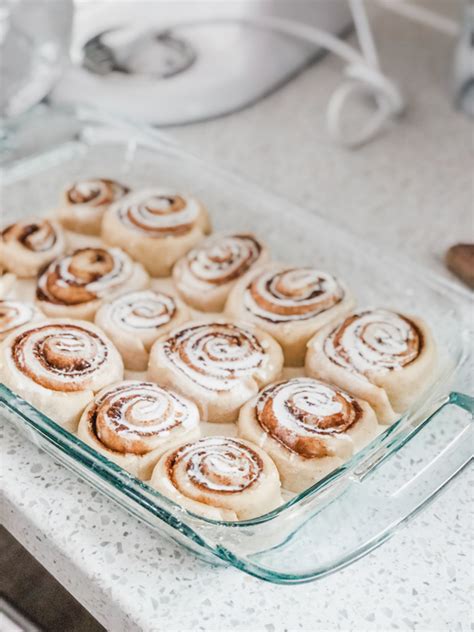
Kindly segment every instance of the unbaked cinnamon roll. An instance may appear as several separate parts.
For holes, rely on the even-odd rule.
[[[0,248],[0,260],[5,268],[13,272],[19,277],[35,277],[42,268],[65,251],[65,241],[63,231],[57,222],[42,218],[32,218],[25,220],[19,221],[4,228],[1,233]]]
[[[311,267],[292,267],[275,264],[270,264],[261,269],[249,272],[234,287],[230,293],[225,310],[230,316],[250,321],[269,333],[281,344],[285,357],[285,366],[299,366],[303,365],[307,342],[315,332],[349,312],[354,304],[354,300],[342,283],[333,276]]]
[[[156,188],[131,193],[115,204],[105,213],[102,229],[102,237],[109,244],[121,247],[135,259],[143,264],[152,276],[162,277],[170,275],[173,264],[200,240],[210,230],[207,212],[203,205],[194,198],[165,189]]]
[[[169,335],[158,340],[153,346],[150,354],[149,373],[150,379],[164,385],[177,388],[198,404],[202,418],[211,422],[231,422],[236,420],[239,408],[249,399],[258,392],[259,387],[275,379],[281,372],[283,359],[280,347],[269,335],[251,326],[237,324],[224,320],[207,322],[196,321],[187,323],[171,331]]]
[[[148,364],[149,353],[152,345],[158,337],[167,333],[174,327],[189,319],[190,315],[187,307],[180,300],[160,291],[147,289],[123,293],[112,299],[104,302],[96,314],[95,319],[96,324],[110,337],[122,355],[126,369],[137,371],[145,371]]]
[[[8,296],[15,283],[15,277],[13,274],[6,272],[0,261],[0,299],[4,298]]]
[[[0,301],[0,342],[8,335],[20,327],[44,319],[44,315],[39,311],[33,303],[25,302],[12,299],[4,299]]]
[[[243,440],[220,436],[213,436],[170,450],[161,457],[153,472],[150,484],[164,495],[192,512],[210,519],[231,521],[250,519],[267,513],[282,504],[278,471],[269,456],[257,446]]]
[[[92,178],[75,182],[67,187],[63,194],[62,204],[57,211],[58,218],[65,228],[72,231],[92,235],[100,235],[101,225],[104,213],[112,203],[117,201],[129,192],[129,188],[111,179],[99,178]]]
[[[10,389],[68,430],[75,431],[82,412],[92,399],[95,393],[110,383],[123,379],[123,364],[119,353],[108,339],[97,327],[84,321],[64,320],[51,320],[46,322],[23,326],[6,337],[0,345],[0,380]]]
[[[164,452],[185,442],[197,439],[200,435],[198,410],[195,404],[179,394],[150,382],[128,380],[109,386],[99,392],[83,413],[78,428],[78,436],[96,450],[131,473],[144,480],[149,479],[158,459]]]
[[[40,276],[37,283],[36,296],[38,304],[47,315],[55,317],[71,317],[92,320],[102,300],[126,289],[141,289],[149,285],[149,277],[141,265],[132,261],[128,255],[118,248],[82,248],[53,261]]]
[[[366,445],[378,434],[378,423],[374,412],[368,404],[329,384],[308,377],[298,377],[264,387],[258,396],[243,406],[240,413],[238,425],[238,435],[259,445],[271,456],[279,471],[283,488],[293,492],[300,492],[309,487],[346,461],[352,454]]]
[[[360,311],[350,315],[336,327],[332,325],[318,333],[308,344],[306,367],[308,374],[330,381],[369,402],[373,407],[381,423],[390,423],[407,410],[433,378],[436,365],[436,347],[429,328],[421,319],[382,309]]]
[[[211,236],[189,252],[176,263],[173,269],[173,279],[178,290],[183,299],[194,308],[207,312],[217,312],[223,310],[228,294],[238,279],[250,270],[263,263],[268,259],[268,253],[266,247],[251,234],[234,234],[230,235]]]

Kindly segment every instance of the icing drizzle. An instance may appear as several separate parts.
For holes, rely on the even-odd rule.
[[[271,385],[265,388],[258,397],[255,410],[257,420],[261,427],[288,449],[308,458],[323,457],[332,453],[324,439],[333,435],[342,435],[361,418],[362,410],[357,401],[346,393],[332,386],[311,378],[301,377]]]
[[[95,400],[88,413],[88,421],[94,433],[104,446],[114,451],[124,453],[145,454],[161,444],[163,440],[178,429],[196,427],[199,422],[197,407],[190,401],[170,390],[153,383],[128,380],[120,383],[103,391]]]
[[[153,332],[171,321],[176,312],[176,302],[172,297],[164,293],[148,289],[144,290],[131,292],[118,296],[104,306],[106,318],[120,328],[133,332],[139,331],[141,333]]]
[[[28,329],[16,336],[11,345],[11,356],[18,370],[38,384],[51,390],[71,392],[84,390],[90,387],[91,381],[97,372],[102,368],[108,357],[108,349],[106,341],[99,335],[83,326],[66,323],[48,324]]]
[[[213,237],[207,240],[203,244],[192,250],[185,257],[186,272],[194,279],[210,285],[221,285],[235,280],[243,275],[259,258],[262,248],[261,244],[251,235],[236,235]]]
[[[2,236],[5,242],[15,241],[29,251],[41,253],[46,252],[52,249],[59,240],[59,236],[55,227],[50,221],[43,219],[34,219],[36,220],[21,221],[6,227],[2,232]]]
[[[206,389],[220,391],[229,390],[235,386],[236,380],[243,377],[250,376],[262,365],[264,358],[264,350],[255,336],[249,331],[236,325],[228,323],[216,322],[184,327],[179,330],[162,343],[164,352],[170,362],[174,363],[177,368],[195,382]]]
[[[324,352],[329,359],[336,364],[352,372],[365,376],[371,371],[375,370],[380,373],[401,368],[414,361],[420,354],[423,342],[421,333],[414,323],[402,315],[386,310],[379,309],[358,312],[348,317],[328,335],[324,343]]]
[[[310,319],[329,309],[341,301],[345,293],[336,278],[329,274],[309,267],[283,268],[275,271],[275,269],[264,271],[255,276],[244,292],[244,304],[247,310],[256,316],[267,321],[278,323]]]
[[[222,494],[240,493],[252,486],[259,478],[263,469],[263,463],[259,455],[246,444],[236,439],[220,436],[202,438],[198,441],[184,445],[168,456],[166,465],[169,478],[175,488],[188,497],[205,503],[202,492],[210,492]]]
[[[66,197],[69,203],[73,205],[86,205],[94,207],[98,207],[104,205],[108,205],[123,197],[129,190],[127,187],[111,179],[102,179],[98,178],[79,181],[73,184],[66,192]]]
[[[84,248],[77,250],[71,254],[60,257],[53,261],[40,276],[38,280],[36,293],[38,300],[57,304],[72,305],[82,304],[102,297],[111,291],[118,288],[130,278],[133,272],[133,262],[123,251],[117,248]]]
[[[123,224],[146,236],[156,238],[165,237],[171,235],[180,235],[189,232],[198,218],[200,210],[200,204],[193,198],[161,189],[152,189],[130,194],[114,207],[114,211]]]
[[[0,300],[0,336],[4,336],[15,329],[19,327],[27,324],[35,318],[39,312],[32,303],[23,302],[15,300],[5,299],[7,300]]]

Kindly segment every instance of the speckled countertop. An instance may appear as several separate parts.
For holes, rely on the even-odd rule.
[[[473,522],[473,472],[465,471],[445,494],[394,538],[356,564],[317,583],[291,587],[269,585],[229,568],[213,568],[159,537],[24,440],[3,420],[0,425],[2,505],[0,514],[5,525],[110,631],[123,632],[130,630],[236,630],[272,632],[321,629],[462,631],[472,629],[472,545],[470,532]],[[337,222],[347,222],[353,231],[368,235],[446,275],[439,256],[448,244],[472,236],[472,131],[468,120],[453,111],[447,96],[452,44],[447,38],[384,15],[377,20],[384,66],[401,81],[411,105],[405,118],[381,138],[357,153],[349,153],[330,144],[322,115],[329,93],[339,80],[339,64],[332,58],[309,70],[274,95],[250,109],[226,118],[173,131],[189,147],[308,207],[321,209]]]

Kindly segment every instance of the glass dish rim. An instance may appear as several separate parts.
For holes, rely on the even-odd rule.
[[[303,216],[316,217],[334,230],[351,238],[351,240],[374,251],[379,249],[370,239],[356,235],[318,210],[311,210],[287,199],[286,197],[268,190],[246,176],[241,175],[202,158],[168,133],[150,126],[119,117],[88,106],[55,106],[48,106],[53,111],[71,116],[85,127],[92,124],[106,132],[134,133],[135,137],[134,142],[150,149],[164,149],[184,156],[205,168],[218,174],[226,180],[254,190],[258,194],[265,197],[268,201],[273,200],[280,204],[285,204],[291,212]],[[439,290],[442,286],[456,295],[459,300],[472,302],[473,298],[472,292],[455,280],[443,276],[420,263],[410,259],[406,253],[397,253],[389,247],[383,247],[383,255],[379,250],[378,255],[391,260],[396,266],[423,279],[424,283]],[[73,138],[56,144],[51,147],[22,158],[14,160],[11,164],[0,164],[0,189],[24,178],[26,166],[41,159],[45,169],[49,167],[46,157],[57,154],[60,147],[84,145],[84,140],[79,140],[79,134],[75,134]],[[119,143],[130,142],[116,136],[108,140]],[[99,144],[94,140],[89,145]]]
[[[269,522],[304,499],[315,496],[346,474],[355,470],[367,457],[381,448],[385,447],[389,449],[391,445],[385,445],[392,435],[396,435],[406,421],[410,418],[409,414],[402,415],[398,420],[386,428],[366,446],[353,455],[350,459],[329,473],[323,478],[273,510],[255,518],[251,519],[236,521],[215,520],[196,514],[163,495],[146,482],[129,473],[123,468],[92,448],[75,435],[64,428],[0,382],[0,402],[4,402],[10,410],[25,419],[25,409],[28,409],[30,415],[26,421],[35,427],[39,425],[46,426],[39,429],[46,433],[47,438],[56,439],[50,433],[59,435],[66,448],[72,452],[67,455],[76,457],[78,450],[85,450],[91,460],[96,461],[101,469],[105,469],[108,475],[115,479],[118,485],[137,484],[149,494],[179,510],[180,514],[186,515],[210,525],[237,528],[253,526]],[[436,410],[447,401],[448,395],[439,398],[436,404],[432,403]],[[127,481],[120,480],[119,475],[125,477]],[[419,408],[414,413],[419,414]]]
[[[269,522],[308,497],[313,497],[344,476],[351,473],[369,456],[382,448],[390,449],[390,437],[397,434],[410,419],[428,407],[435,405],[433,398],[429,394],[441,385],[439,379],[421,399],[421,404],[414,406],[394,423],[386,428],[367,446],[355,454],[347,461],[316,483],[267,514],[249,520],[237,521],[222,521],[205,518],[186,509],[162,495],[145,482],[129,474],[119,466],[87,446],[78,438],[64,429],[39,411],[0,384],[0,395],[11,410],[23,416],[15,406],[13,400],[19,400],[38,416],[50,431],[59,433],[66,442],[71,442],[73,454],[79,448],[87,448],[90,458],[97,460],[101,468],[113,471],[113,478],[117,478],[119,472],[126,475],[128,484],[132,481],[165,504],[178,509],[180,514],[213,526],[237,528],[257,525]],[[155,151],[166,150],[193,161],[227,180],[253,190],[268,201],[275,200],[280,204],[285,204],[292,212],[307,218],[315,217],[335,230],[376,251],[376,246],[366,239],[356,236],[320,213],[311,211],[263,189],[256,184],[223,168],[207,162],[194,154],[162,132],[108,116],[90,108],[67,108],[83,126],[90,124],[100,125],[102,130],[113,129],[133,133],[135,137],[107,139],[127,144],[133,141]],[[405,257],[400,257],[384,249],[384,258],[391,260],[398,268],[422,278],[423,283],[445,294],[453,292],[460,301],[471,298],[467,290],[427,269],[419,264],[413,264]],[[58,153],[63,146],[72,144],[79,146],[86,144],[84,140],[76,139],[55,144],[53,148],[15,162],[12,167],[2,167],[2,172],[6,172],[6,178],[2,178],[2,187],[24,178],[28,167],[32,162],[46,155]],[[464,363],[469,355],[467,347],[463,344],[452,368],[452,374]],[[438,404],[442,405],[448,396],[448,392]],[[46,169],[51,165],[46,161],[42,169]],[[116,480],[117,484],[123,485],[124,481]]]
[[[272,569],[259,563],[253,556],[235,554],[222,543],[210,541],[198,533],[194,528],[166,509],[155,503],[140,502],[141,507],[160,519],[215,557],[256,578],[275,583],[287,585],[306,583],[324,577],[344,568],[368,554],[389,539],[401,526],[409,521],[433,501],[452,484],[458,474],[465,470],[472,460],[465,462],[453,472],[433,493],[429,495],[407,515],[401,516],[384,530],[370,538],[353,551],[346,552],[332,560],[331,564],[326,564],[319,569],[302,572],[284,572]],[[12,412],[24,418],[28,426],[33,426],[38,434],[43,435],[42,429],[38,430],[35,416],[47,423],[46,438],[50,442],[51,423],[55,425],[60,435],[67,439],[77,439],[78,447],[94,460],[96,455],[95,451],[35,409],[0,383],[0,399]],[[421,421],[415,427],[412,433],[408,434],[396,447],[395,453],[416,434],[425,428],[434,417],[447,405],[454,404],[467,411],[474,412],[474,398],[459,392],[451,391],[449,395],[438,402],[437,406],[427,415],[423,415]],[[131,475],[114,463],[105,460],[105,469],[115,470],[115,474],[127,478],[125,488],[129,482],[144,488],[148,494],[148,486]],[[27,415],[7,402],[5,396],[24,402],[33,412],[33,417]],[[166,503],[183,515],[195,516],[163,496]],[[87,466],[80,456],[75,462]],[[234,522],[223,526],[236,527],[239,523]],[[55,441],[55,446],[62,450]],[[127,497],[137,499],[133,496],[127,495]],[[148,524],[153,525],[145,519]],[[147,501],[146,497],[142,500]]]

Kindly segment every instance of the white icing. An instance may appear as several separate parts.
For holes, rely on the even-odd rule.
[[[28,236],[28,243],[31,249],[37,252],[42,252],[52,249],[58,238],[58,236],[52,224],[45,222],[38,223],[39,229]]]
[[[161,232],[166,233],[166,229],[173,229],[191,224],[199,217],[200,205],[196,199],[164,189],[150,189],[128,195],[114,207],[114,211],[123,223],[133,229],[146,235],[153,235],[154,230],[159,237]],[[185,201],[185,207],[181,210],[172,212],[170,203],[167,198],[172,198],[178,196]]]
[[[34,304],[15,300],[10,300],[0,300],[0,336],[30,322],[36,318],[39,314],[38,310],[35,308]]]
[[[264,359],[264,352],[259,342],[251,332],[235,325],[230,325],[223,323],[212,323],[188,327],[184,327],[163,343],[165,354],[176,367],[196,383],[209,390],[223,391],[233,389],[238,378],[252,376],[261,365]],[[172,345],[173,341],[177,341],[177,349],[173,350]],[[239,344],[230,343],[238,337]]]
[[[133,275],[133,262],[128,255],[118,248],[103,249],[111,256],[113,263],[112,269],[107,273],[92,282],[86,283],[74,274],[71,270],[71,264],[78,265],[74,258],[81,251],[76,251],[69,255],[65,255],[52,262],[42,275],[38,278],[38,286],[45,296],[54,301],[54,297],[49,294],[47,281],[50,274],[57,272],[58,276],[56,283],[57,287],[74,289],[74,286],[78,286],[94,294],[99,298],[103,296],[127,282]]]
[[[32,252],[43,253],[53,249],[59,252],[63,249],[63,239],[56,226],[53,222],[39,218],[30,218],[26,220],[17,222],[10,227],[9,236],[6,237],[7,242],[10,240],[15,241],[20,247]],[[20,239],[25,229],[31,228],[34,225],[36,229],[28,234],[26,238],[26,246]]]
[[[417,333],[409,322],[396,313],[385,310],[373,310],[359,313],[351,323],[346,326],[346,321],[332,332],[327,338],[324,344],[324,351],[327,357],[337,364],[352,372],[364,375],[369,371],[374,370],[381,372],[400,368],[417,355],[418,351],[410,355],[409,342],[416,341]],[[340,336],[339,345],[335,344],[336,338]],[[339,335],[343,327],[342,337]]]
[[[239,271],[239,276],[246,272],[251,265],[258,259],[261,251],[253,238],[242,235],[212,237],[188,253],[185,258],[185,264],[183,268],[183,274],[190,277],[182,280],[188,284],[192,283],[197,280],[205,283],[214,284],[225,282]]]
[[[305,423],[304,418],[305,413],[313,418],[323,418],[343,412],[343,406],[336,396],[342,396],[350,405],[353,400],[349,395],[315,379],[302,377],[289,380],[274,387],[270,386],[263,390],[257,403],[257,416],[261,416],[269,397],[273,400],[272,408],[279,425],[297,436],[313,436],[317,434],[334,434],[334,428],[325,428],[317,426],[313,423]],[[295,416],[290,408],[289,403],[300,411],[301,416]]]
[[[273,269],[265,271],[254,278],[245,291],[243,299],[245,308],[256,316],[268,320],[276,322],[287,322],[312,318],[341,300],[344,294],[343,290],[336,278],[329,274],[315,269],[303,268]],[[254,289],[264,302],[273,305],[273,311],[266,309],[255,301],[250,290],[250,285],[253,285]],[[305,312],[289,314],[285,314],[285,308],[301,308]]]
[[[190,428],[197,426],[199,422],[199,416],[196,406],[176,393],[151,382],[125,381],[108,389],[96,400],[94,412],[100,416],[100,424],[104,423],[119,437],[147,439],[142,434],[166,436],[175,428],[183,427]],[[120,409],[120,417],[109,416],[108,412],[113,406],[115,412]],[[97,431],[100,439],[100,430]]]
[[[79,327],[61,323],[55,324],[41,325],[21,333],[14,339],[11,347],[12,361],[14,362],[14,353],[18,339],[22,339],[21,349],[17,356],[17,365],[18,370],[28,376],[32,375],[34,380],[48,388],[54,388],[70,390],[72,385],[76,391],[87,388],[95,373],[101,369],[108,356],[108,349],[106,341],[95,332],[89,332],[86,322]],[[60,358],[58,364],[51,364],[48,360],[48,356]],[[74,368],[75,360],[80,361]]]
[[[220,436],[214,437],[207,437],[183,447],[176,452],[177,458],[174,469],[174,482],[177,483],[182,493],[187,491],[189,496],[193,496],[193,490],[198,496],[200,492],[199,485],[213,492],[241,492],[258,479],[261,473],[260,461],[254,451],[238,440]],[[186,485],[179,485],[182,476],[186,476]],[[190,487],[193,483],[197,483],[197,489]]]
[[[90,179],[77,182],[68,190],[68,195],[73,195],[76,191],[82,199],[83,197],[85,202],[74,202],[69,197],[69,202],[77,206],[83,205],[96,207],[105,204],[110,204],[124,195],[126,191],[124,187],[118,183],[111,181],[107,181],[100,179]]]
[[[164,293],[152,290],[141,290],[127,293],[119,296],[103,306],[103,316],[106,321],[121,329],[140,334],[155,333],[157,329],[170,322],[176,311],[176,303],[172,297]]]

